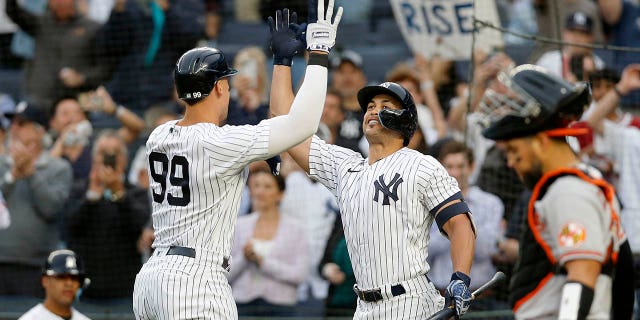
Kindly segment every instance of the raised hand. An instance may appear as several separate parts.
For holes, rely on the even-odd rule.
[[[305,43],[301,36],[306,30],[306,24],[297,25],[297,14],[294,12],[289,15],[289,10],[285,8],[284,10],[277,10],[275,22],[271,15],[268,19],[271,34],[270,43],[270,47],[274,56],[274,65],[280,65],[291,66],[293,57],[302,51],[305,47]]]
[[[629,94],[629,91],[640,89],[640,64],[630,64],[624,68],[621,78],[616,87],[618,91],[623,95]]]
[[[329,0],[325,18],[324,5],[324,0],[318,0],[318,18],[316,23],[308,24],[306,37],[307,41],[307,49],[311,51],[322,51],[328,54],[335,44],[337,28],[342,16],[343,8],[339,7],[332,24],[332,20],[334,5],[334,0]]]
[[[451,281],[447,287],[445,293],[446,305],[454,304],[456,315],[456,319],[460,317],[466,313],[471,303],[471,292],[469,288],[470,284],[470,277],[465,274],[461,272],[456,272],[452,274]]]

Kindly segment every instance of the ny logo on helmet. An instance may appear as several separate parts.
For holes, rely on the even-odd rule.
[[[77,265],[75,257],[71,256],[67,256],[66,258],[65,265],[67,269],[73,269],[77,268]]]
[[[389,82],[383,82],[385,83],[381,83],[379,86],[383,87],[388,89],[391,85],[393,83]]]
[[[393,199],[394,201],[398,201],[397,189],[399,185],[404,180],[400,176],[400,174],[396,173],[392,180],[387,184],[386,184],[384,180],[383,175],[379,176],[378,180],[374,182],[375,192],[374,201],[378,203],[379,193],[382,192],[384,196],[383,200],[382,205],[390,205],[389,198]]]

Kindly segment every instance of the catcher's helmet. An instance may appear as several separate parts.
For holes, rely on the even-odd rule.
[[[480,104],[480,110],[484,113],[483,124],[485,128],[482,133],[484,137],[494,140],[503,140],[527,136],[546,131],[552,136],[580,135],[585,130],[571,129],[566,129],[570,123],[579,119],[585,108],[590,102],[590,92],[586,83],[578,83],[573,85],[561,78],[551,74],[545,69],[538,66],[525,64],[514,68],[508,72],[499,73],[498,79],[505,87],[504,92],[497,92],[493,90],[487,90]],[[553,133],[553,129],[564,129]]]
[[[230,68],[224,55],[220,50],[214,48],[204,47],[189,50],[181,56],[176,65],[174,72],[174,78],[177,91],[179,98],[190,104],[192,104],[208,96],[215,84],[219,79],[231,76],[236,74],[237,70]]]
[[[403,109],[399,110],[386,108],[380,111],[378,114],[381,124],[386,128],[400,132],[405,139],[405,145],[407,145],[409,140],[415,132],[417,127],[417,112],[415,103],[409,91],[397,83],[391,82],[385,82],[378,85],[367,86],[361,89],[357,95],[358,100],[363,112],[366,112],[368,103],[377,95],[382,94],[390,95],[400,101]]]
[[[86,277],[83,266],[82,261],[78,258],[74,252],[70,250],[63,249],[61,250],[56,250],[50,253],[44,264],[42,274],[47,276],[66,275],[71,275],[78,276],[81,286],[85,287],[90,284],[90,279]]]

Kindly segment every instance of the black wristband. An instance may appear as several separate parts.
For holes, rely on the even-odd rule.
[[[326,54],[310,53],[308,63],[306,64],[311,65],[317,65],[322,66],[328,69],[329,63],[328,55]]]
[[[288,66],[292,66],[292,61],[293,59],[289,57],[280,57],[274,56],[273,63],[275,65],[281,65]]]

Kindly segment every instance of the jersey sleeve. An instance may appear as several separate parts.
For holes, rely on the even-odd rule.
[[[268,121],[263,121],[256,125],[230,126],[223,126],[219,135],[212,136],[210,140],[204,140],[203,144],[205,149],[209,152],[209,156],[215,158],[215,163],[233,172],[237,172],[241,170],[250,163],[259,160],[263,160],[269,157],[268,149],[269,145],[270,126]]]
[[[418,178],[419,187],[422,195],[421,200],[426,208],[435,215],[434,209],[439,207],[449,201],[450,198],[460,192],[457,182],[454,178],[450,176],[446,170],[438,161],[431,157],[426,156],[424,160],[419,165],[417,174]]]
[[[357,157],[361,159],[361,155],[358,153],[349,149],[340,147],[335,145],[329,144],[314,135],[310,146],[309,155],[309,173],[311,177],[315,179],[330,190],[332,194],[337,195],[336,188],[339,172],[339,166],[350,158]]]
[[[605,261],[607,248],[610,242],[607,229],[610,224],[610,218],[609,207],[604,196],[599,188],[577,177],[568,176],[560,178],[550,187],[542,201],[538,202],[537,207],[548,229],[548,241],[558,262],[562,265],[568,261],[582,259],[595,260],[601,262]]]
[[[606,120],[603,123],[604,130],[603,135],[595,137],[595,151],[606,155],[615,161],[619,161],[624,158],[624,154],[634,148],[630,148],[630,144],[634,143],[640,139],[640,130],[634,127],[629,127]]]

